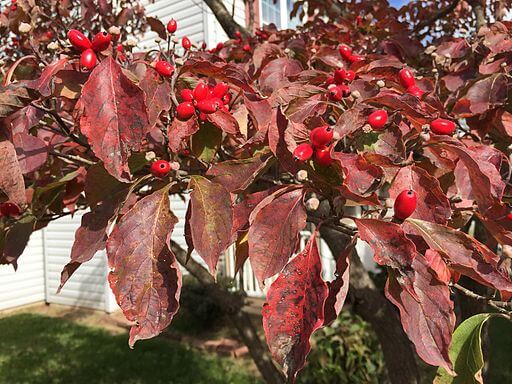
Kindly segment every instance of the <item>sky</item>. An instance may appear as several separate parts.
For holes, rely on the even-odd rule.
[[[395,7],[399,7],[409,2],[409,0],[390,0],[390,4]]]

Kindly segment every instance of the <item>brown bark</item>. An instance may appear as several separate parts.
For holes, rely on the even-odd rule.
[[[487,21],[485,13],[485,1],[479,0],[471,0],[467,2],[471,5],[476,21],[476,28],[477,32],[482,27],[487,25]]]
[[[352,301],[354,311],[370,324],[376,333],[381,345],[390,381],[394,384],[415,384],[420,382],[418,366],[415,358],[416,354],[409,340],[403,330],[397,312],[393,306],[377,288],[355,252],[351,258],[350,275],[350,283],[349,294]],[[342,253],[351,238],[323,225],[321,229],[321,235],[328,245],[332,253],[336,256]]]
[[[203,285],[209,289],[205,290],[228,312],[229,318],[233,325],[237,330],[241,339],[248,348],[251,356],[266,383],[271,384],[281,384],[285,382],[285,378],[282,372],[274,364],[266,347],[262,342],[257,334],[256,329],[249,315],[242,310],[243,304],[243,297],[232,294],[219,286],[207,270],[197,262],[191,258],[187,261],[186,251],[177,244],[171,241],[172,249],[179,263],[193,276]]]
[[[232,16],[224,4],[221,0],[204,0],[213,13],[220,24],[226,33],[230,38],[235,38],[235,34],[238,30],[245,37],[249,37],[249,33],[246,28],[237,23]]]

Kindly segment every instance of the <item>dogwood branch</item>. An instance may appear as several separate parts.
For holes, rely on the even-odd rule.
[[[512,311],[506,310],[505,308],[512,310],[512,302],[498,301],[492,299],[478,294],[456,283],[453,283],[449,285],[456,289],[460,292],[469,297],[475,300],[487,302],[486,303],[490,306],[503,313],[509,315],[512,319]]]

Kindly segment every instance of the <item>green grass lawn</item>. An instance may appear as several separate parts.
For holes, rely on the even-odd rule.
[[[164,339],[153,339],[136,343],[134,350],[130,350],[127,343],[127,335],[113,335],[101,329],[84,326],[62,319],[33,314],[24,313],[0,319],[0,383],[17,384],[56,384],[60,383],[73,384],[133,384],[138,383],[195,384],[207,383],[212,384],[248,384],[260,382],[251,374],[246,372],[242,363],[229,359],[225,359],[192,350],[180,344]]]

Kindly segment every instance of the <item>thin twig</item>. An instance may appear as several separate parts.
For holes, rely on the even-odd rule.
[[[97,164],[94,162],[86,159],[76,155],[72,155],[66,154],[53,150],[52,150],[48,152],[51,155],[62,158],[67,159],[73,162],[79,162],[88,165],[92,165]]]
[[[508,308],[512,309],[512,302],[499,301],[493,300],[488,297],[482,296],[456,283],[453,283],[449,285],[456,289],[465,295],[478,301],[484,301],[490,306],[494,308],[502,313],[512,316],[511,312],[504,308]]]

